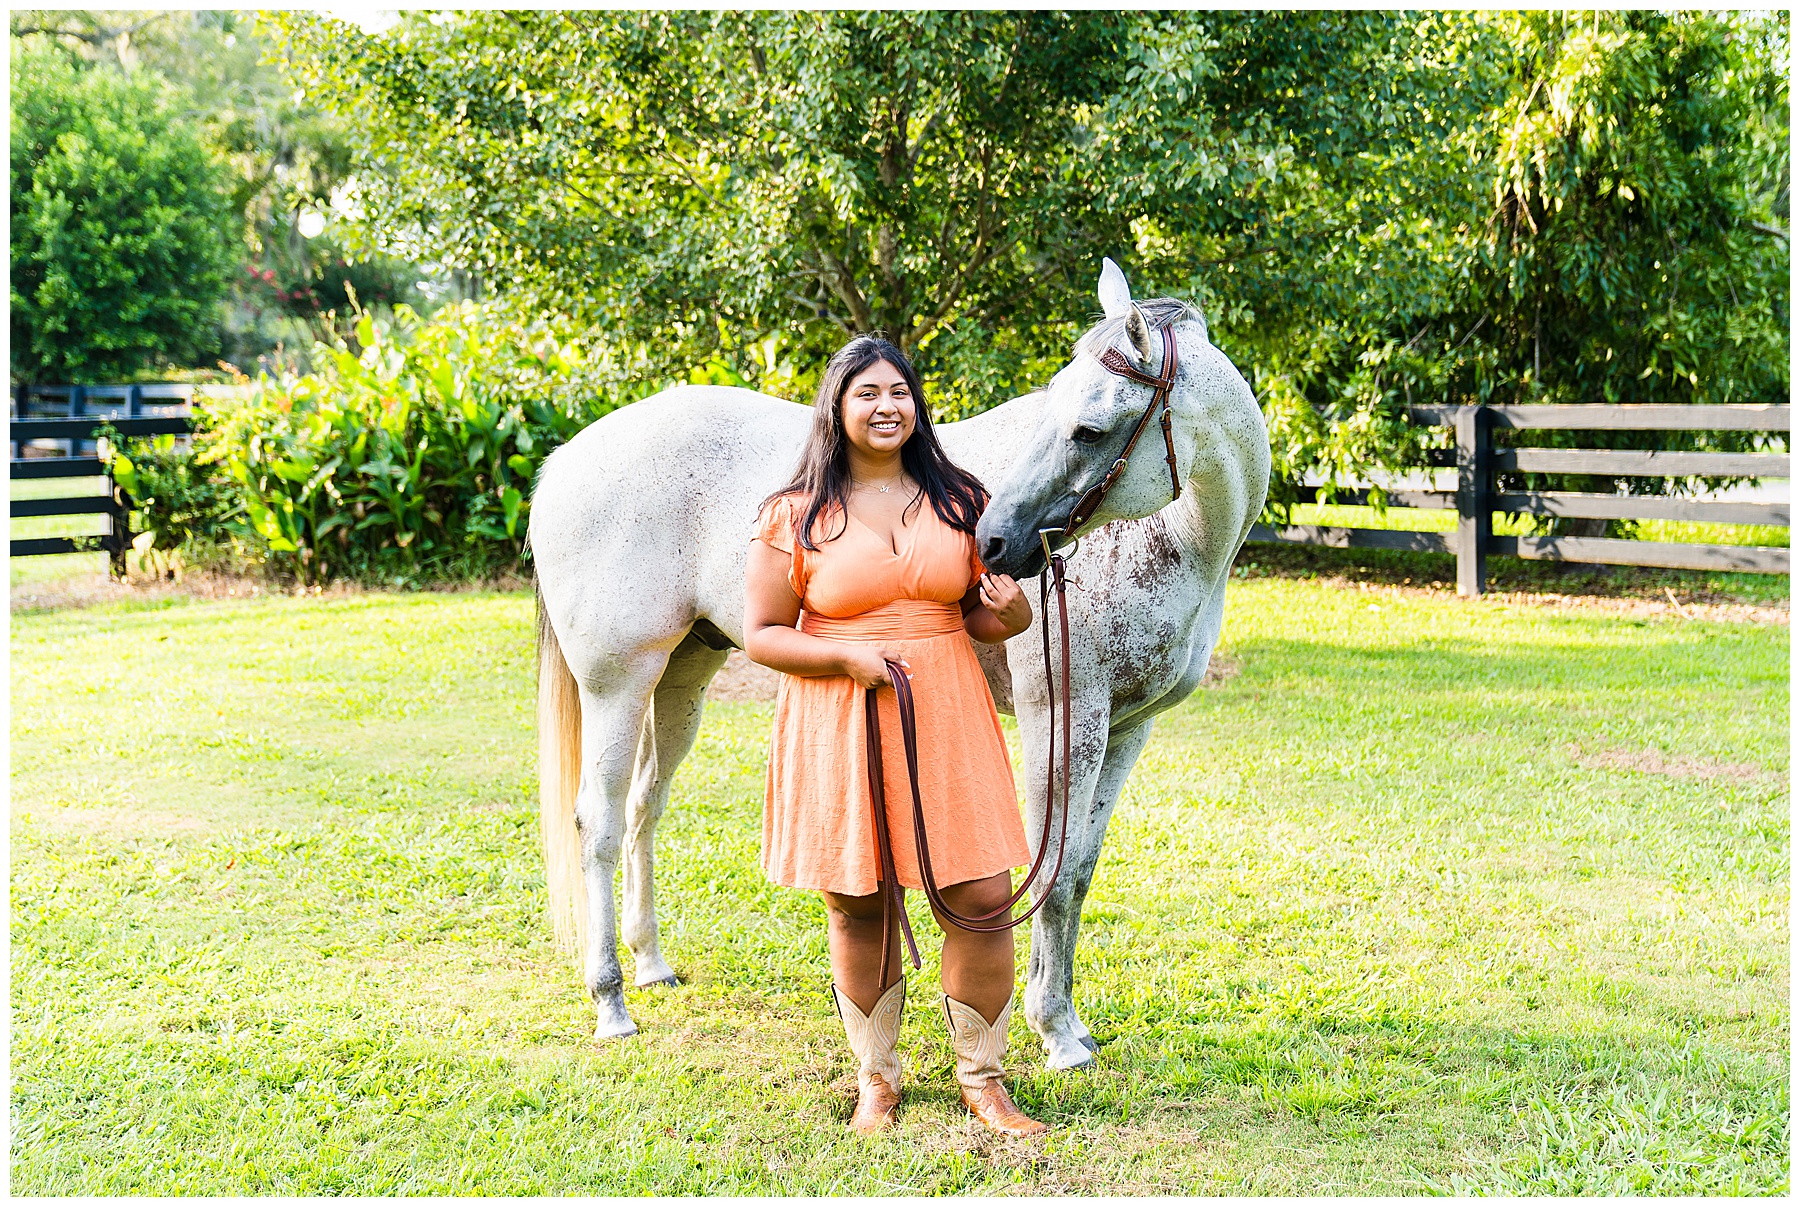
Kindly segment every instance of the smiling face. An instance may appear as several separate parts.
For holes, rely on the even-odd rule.
[[[906,378],[898,368],[884,360],[878,360],[849,380],[842,397],[841,412],[845,436],[854,449],[873,459],[884,460],[894,457],[912,435],[916,425],[916,401]]]

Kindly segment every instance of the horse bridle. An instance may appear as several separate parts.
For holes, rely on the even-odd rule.
[[[1163,348],[1161,375],[1153,377],[1134,367],[1118,349],[1109,347],[1099,356],[1099,362],[1112,373],[1152,388],[1151,399],[1136,424],[1123,450],[1100,482],[1079,497],[1062,529],[1043,529],[1039,534],[1049,556],[1048,535],[1071,533],[1091,518],[1126,467],[1127,461],[1147,426],[1152,414],[1161,408],[1161,425],[1172,489],[1172,500],[1180,498],[1181,490],[1173,441],[1169,396],[1178,368],[1176,344],[1170,326],[1158,328]]]
[[[1151,416],[1159,410],[1174,501],[1182,495],[1173,440],[1169,396],[1179,367],[1172,327],[1158,327],[1163,349],[1161,372],[1155,378],[1135,368],[1117,348],[1109,348],[1097,359],[1110,372],[1151,388],[1151,397],[1123,449],[1100,482],[1079,496],[1063,527],[1038,531],[1047,566],[1040,576],[1040,613],[1045,677],[1052,707],[1044,829],[1031,870],[1005,902],[989,912],[967,917],[948,906],[932,871],[919,787],[916,724],[911,686],[905,671],[895,660],[885,662],[895,692],[913,802],[913,828],[922,884],[931,907],[940,917],[964,930],[982,933],[1006,931],[1029,920],[1048,900],[1060,874],[1066,848],[1069,800],[1072,705],[1068,685],[1071,662],[1064,557],[1050,544],[1091,519],[1121,475]],[[914,969],[921,965],[896,873],[886,815],[876,686],[865,694],[866,753],[883,907],[883,953],[878,984],[888,986],[893,915],[897,913]],[[1048,852],[1056,782],[1056,681],[1052,676],[1048,613],[1052,579],[1057,599],[1062,671],[1062,805],[1056,861],[1042,895],[1017,919],[1000,920],[1030,890]]]

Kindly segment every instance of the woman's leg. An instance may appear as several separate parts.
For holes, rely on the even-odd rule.
[[[869,1135],[893,1126],[902,1076],[897,1046],[905,989],[896,941],[898,918],[888,938],[893,948],[887,985],[880,984],[883,942],[881,896],[849,897],[825,893],[828,910],[828,936],[834,983],[834,1000],[851,1048],[858,1058],[858,1101],[850,1123],[852,1130]]]
[[[1012,929],[987,933],[964,930],[938,916],[946,936],[942,964],[943,1005],[956,1059],[956,1074],[965,1106],[986,1126],[1008,1135],[1027,1136],[1043,1133],[1047,1126],[1025,1115],[1012,1100],[1002,1081],[1015,968]],[[1004,872],[985,879],[946,887],[943,892],[946,904],[961,915],[976,916],[995,910],[1011,895],[1010,876]]]
[[[1014,930],[986,933],[966,931],[933,912],[945,936],[941,965],[941,985],[946,995],[977,1009],[988,1023],[994,1022],[1013,993],[1015,974]],[[996,909],[1012,894],[1011,874],[1002,872],[984,879],[943,887],[942,894],[948,906],[963,916],[978,916]],[[1011,916],[1009,912],[994,921],[1002,921]]]
[[[828,943],[834,984],[862,1011],[869,1012],[888,987],[902,978],[902,959],[898,917],[892,918],[889,939],[893,951],[887,984],[879,984],[882,949],[882,901],[879,893],[859,897],[823,892],[828,913]]]

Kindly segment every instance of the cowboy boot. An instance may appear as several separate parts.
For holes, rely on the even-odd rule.
[[[898,1105],[901,1073],[897,1044],[905,993],[904,979],[889,986],[865,1017],[850,998],[833,986],[833,995],[852,1050],[859,1060],[857,1105],[849,1126],[859,1134],[873,1134],[893,1126]]]
[[[1032,1136],[1049,1130],[1046,1124],[1026,1116],[1015,1104],[1001,1081],[1001,1059],[1007,1047],[1007,1028],[1013,1001],[1011,994],[996,1020],[990,1025],[977,1009],[946,995],[941,997],[949,1024],[962,1100],[969,1111],[988,1128],[1012,1136]]]

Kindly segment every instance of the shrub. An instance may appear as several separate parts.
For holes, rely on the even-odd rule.
[[[11,173],[11,371],[15,378],[82,382],[116,380],[166,360],[193,364],[212,348],[229,265],[236,255],[233,205],[225,187],[225,169],[192,120],[183,116],[180,95],[153,75],[127,76],[109,68],[78,69],[57,52],[16,46],[12,76]]]
[[[113,477],[131,499],[134,531],[151,533],[154,548],[192,553],[225,539],[229,523],[244,511],[237,492],[210,472],[210,466],[200,461],[190,449],[179,449],[172,434],[123,441],[109,424],[95,430],[103,448],[111,449],[110,464]]]
[[[207,399],[199,409],[194,452],[182,472],[151,460],[166,486],[142,515],[159,548],[204,538],[230,540],[240,552],[309,584],[340,576],[405,586],[427,580],[480,578],[520,568],[532,480],[546,453],[615,405],[658,386],[620,387],[616,367],[591,360],[569,330],[507,317],[494,309],[460,302],[425,323],[407,306],[396,307],[390,319],[359,311],[351,343],[314,346],[312,374],[260,380],[244,397]],[[215,507],[207,489],[228,491],[232,505]],[[141,444],[127,449],[134,472],[141,473]]]

